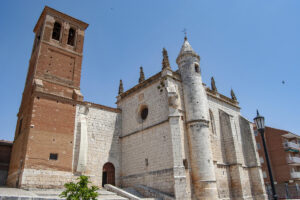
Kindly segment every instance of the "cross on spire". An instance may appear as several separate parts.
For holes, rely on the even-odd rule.
[[[185,36],[184,39],[185,40],[187,40],[187,29],[185,27],[182,32],[183,32]]]

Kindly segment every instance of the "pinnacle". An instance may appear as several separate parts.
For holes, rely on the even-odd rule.
[[[139,83],[143,82],[145,80],[145,76],[143,71],[143,67],[141,65],[140,70],[140,74]]]
[[[168,69],[166,68],[171,69],[170,66],[168,55],[167,51],[164,47],[162,52],[163,54],[162,69]]]
[[[121,79],[119,85],[119,89],[118,93],[119,95],[123,93],[124,92],[123,83]]]

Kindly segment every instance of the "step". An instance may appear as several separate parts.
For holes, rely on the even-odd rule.
[[[59,195],[64,190],[62,189],[33,189],[27,190],[16,188],[8,188],[0,187],[0,200],[41,200],[45,199],[46,200],[61,200],[64,198],[60,198]],[[97,191],[99,195],[97,199],[102,200],[128,200],[127,198],[121,197],[112,192],[108,191],[104,189],[101,189]]]

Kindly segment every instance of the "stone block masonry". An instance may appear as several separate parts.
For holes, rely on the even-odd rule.
[[[78,161],[79,155],[81,148],[87,148],[86,163],[85,170],[82,171],[83,174],[91,177],[92,183],[98,186],[102,186],[102,173],[104,164],[109,162],[113,164],[115,168],[116,185],[120,185],[120,160],[121,154],[120,137],[120,113],[116,112],[109,111],[88,105],[77,105],[76,110],[75,142],[74,148],[73,171],[77,172]],[[82,145],[81,137],[82,131],[81,127],[82,117],[85,117],[86,121],[87,135],[87,144]]]
[[[25,188],[62,188],[65,182],[73,181],[81,175],[89,176],[92,184],[101,187],[106,183],[122,187],[134,187],[143,185],[144,188],[152,188],[150,193],[165,194],[166,198],[184,200],[193,199],[266,199],[263,180],[251,125],[249,121],[241,117],[238,103],[235,95],[229,98],[217,92],[214,80],[211,89],[202,83],[202,76],[200,68],[200,56],[194,51],[186,38],[177,59],[179,70],[173,71],[170,66],[166,49],[163,50],[162,71],[147,79],[141,70],[138,84],[125,92],[121,80],[117,102],[117,109],[83,101],[83,96],[80,90],[81,68],[84,32],[88,25],[81,21],[50,8],[46,6],[34,30],[36,34],[21,104],[19,111],[7,182],[9,186]],[[74,30],[75,38],[68,34]]]

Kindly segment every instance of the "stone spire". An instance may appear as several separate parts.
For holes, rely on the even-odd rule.
[[[214,77],[211,77],[211,88],[213,92],[217,92],[217,88],[215,82]]]
[[[162,69],[168,69],[166,68],[171,69],[170,66],[168,55],[167,51],[164,47],[162,52],[163,54]]]
[[[120,80],[119,89],[118,93],[119,95],[123,93],[124,91],[123,84],[122,80]]]
[[[185,36],[183,45],[182,46],[179,54],[176,60],[177,63],[177,65],[181,57],[185,55],[189,55],[194,56],[200,60],[200,56],[195,52],[188,41],[186,36]]]
[[[143,73],[143,68],[141,65],[140,70],[140,74],[139,83],[143,82],[145,80],[144,71]]]
[[[237,101],[237,99],[233,90],[232,88],[231,91],[231,96],[232,100]]]

